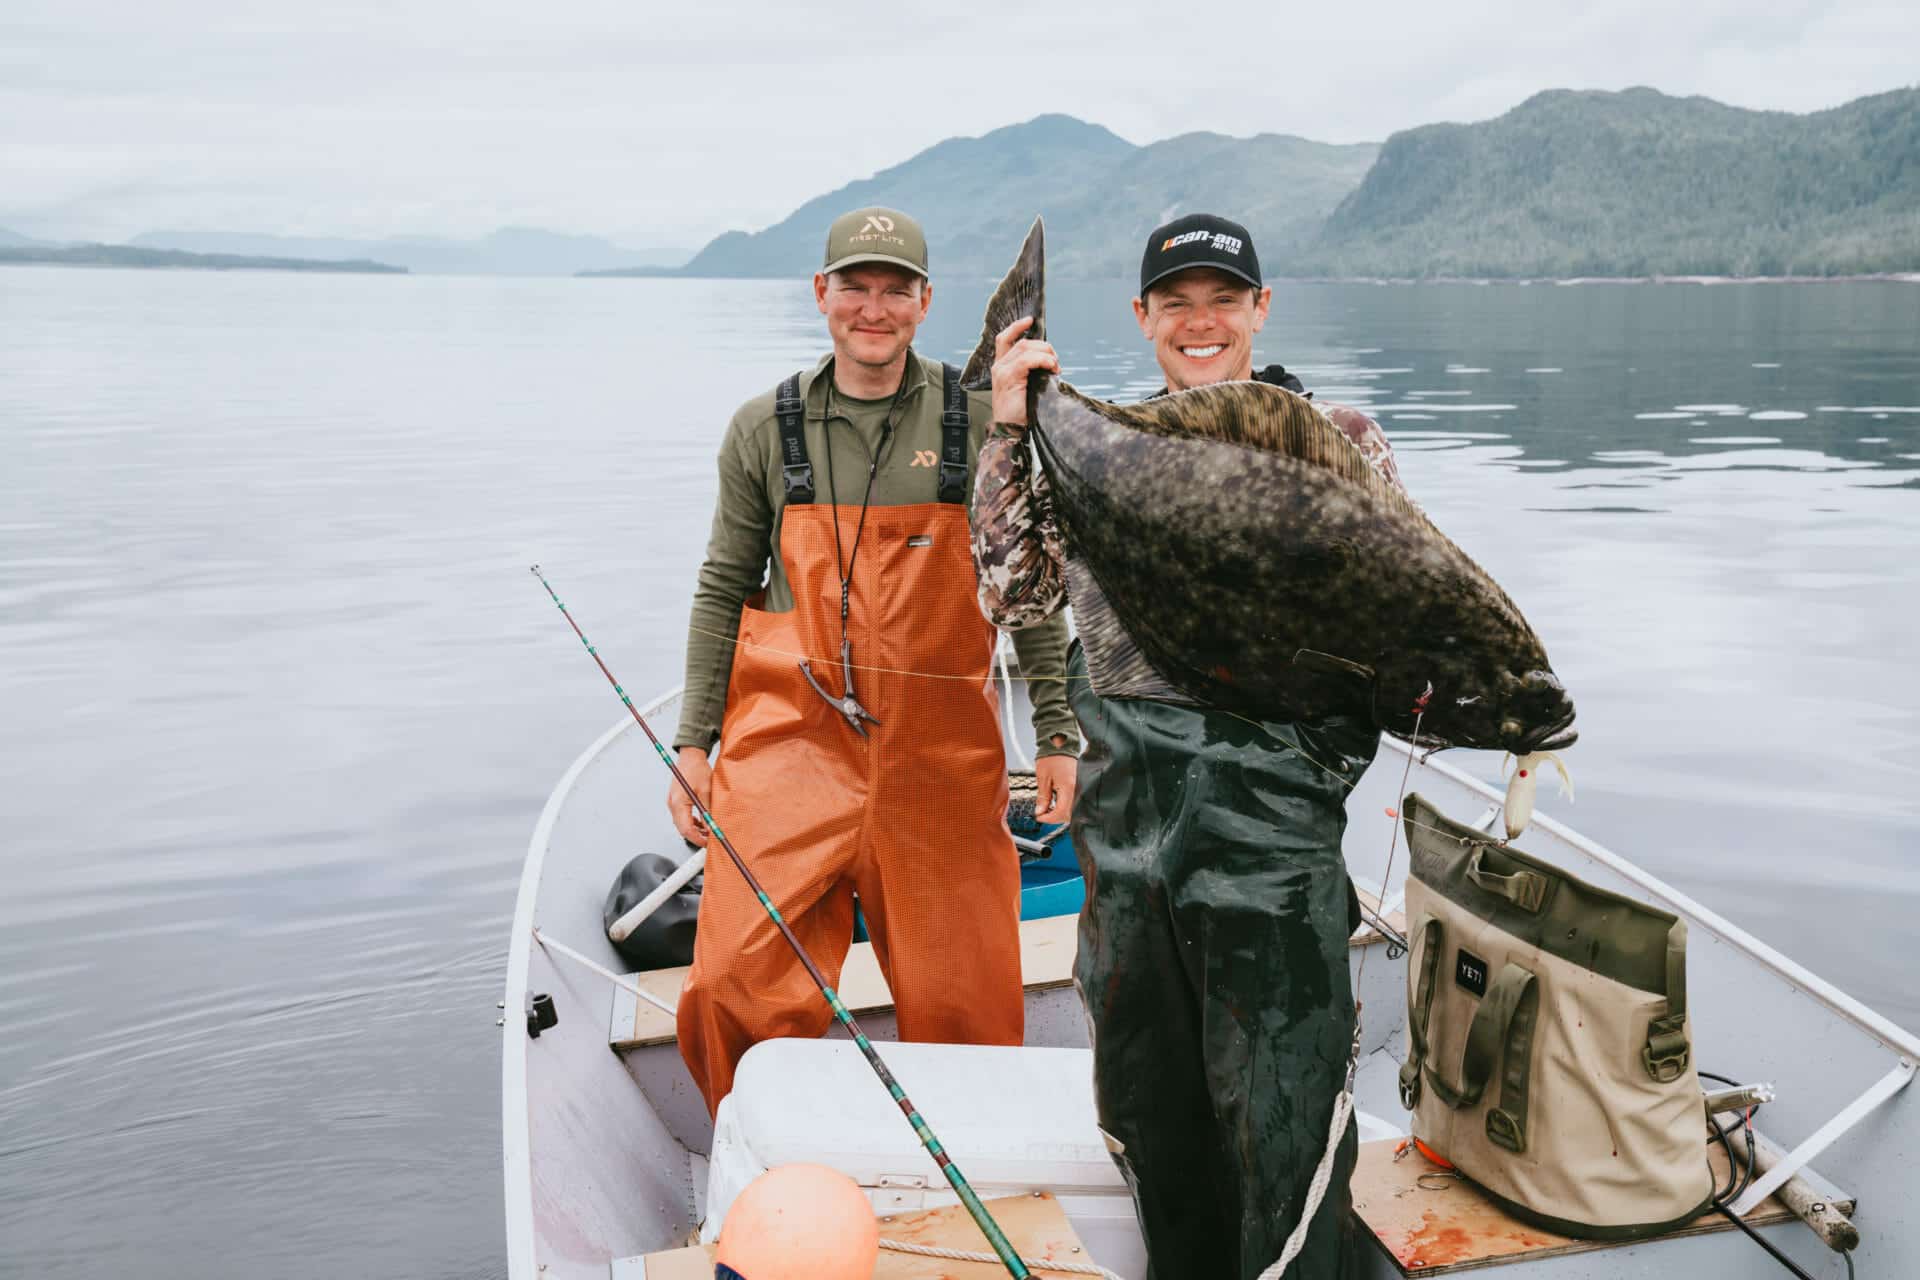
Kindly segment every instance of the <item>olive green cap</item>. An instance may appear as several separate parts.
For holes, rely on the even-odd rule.
[[[829,272],[864,263],[882,263],[902,267],[928,278],[928,259],[925,235],[919,223],[906,213],[883,207],[866,207],[848,212],[835,219],[828,232],[822,272]]]

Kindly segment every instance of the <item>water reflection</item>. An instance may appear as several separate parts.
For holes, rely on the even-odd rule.
[[[616,712],[523,570],[546,562],[631,690],[677,683],[688,595],[710,516],[714,450],[734,404],[817,355],[820,323],[803,283],[347,278],[14,270],[0,279],[0,739],[10,784],[0,796],[0,1014],[0,1272],[60,1276],[202,1267],[213,1240],[225,1271],[259,1274],[500,1274],[494,999],[523,842],[552,780]],[[1385,421],[1416,499],[1528,610],[1582,708],[1577,826],[1627,851],[1909,1026],[1920,1013],[1896,956],[1920,901],[1917,693],[1908,620],[1920,526],[1920,289],[1888,285],[1532,289],[1281,285],[1258,354],[1291,367],[1324,399],[1367,405]],[[1094,393],[1130,400],[1160,387],[1122,282],[1056,286],[1048,319],[1073,379]],[[921,348],[962,359],[976,340],[984,283],[944,282]],[[633,803],[659,804],[659,780],[639,778]]]

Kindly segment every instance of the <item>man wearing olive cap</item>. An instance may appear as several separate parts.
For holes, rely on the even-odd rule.
[[[914,353],[910,344],[932,301],[925,236],[915,220],[898,210],[866,207],[835,219],[812,290],[833,344],[830,355],[738,409],[720,447],[718,500],[690,620],[683,715],[675,738],[679,766],[834,985],[853,933],[855,893],[897,1009],[903,1039],[1018,1045],[1024,1024],[1018,945],[1019,863],[1005,823],[1008,791],[998,703],[989,673],[998,634],[978,609],[967,518],[973,463],[991,420],[988,396],[960,389],[957,370]],[[759,1039],[822,1034],[832,1015],[736,870],[726,860],[707,864],[692,968],[678,1005],[679,1046],[712,1111],[728,1093],[738,1059]],[[1078,740],[1063,684],[1066,624],[1059,618],[1017,634],[1014,648],[1033,689],[1040,822],[1064,822],[1071,808]],[[677,829],[696,845],[708,836],[677,785],[667,796]]]

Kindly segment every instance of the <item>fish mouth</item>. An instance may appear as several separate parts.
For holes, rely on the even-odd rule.
[[[1578,738],[1578,731],[1570,728],[1577,714],[1570,705],[1561,717],[1552,723],[1539,727],[1520,741],[1516,746],[1515,754],[1529,754],[1544,751],[1556,751],[1572,745]]]

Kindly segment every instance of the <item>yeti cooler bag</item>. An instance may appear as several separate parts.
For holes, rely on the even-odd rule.
[[[1704,1103],[1691,1054],[1685,995],[1685,924],[1675,916],[1592,886],[1442,814],[1414,794],[1403,805],[1412,862],[1406,893],[1408,932],[1408,1054],[1400,1076],[1402,1101],[1412,1113],[1412,1134],[1513,1214],[1563,1235],[1594,1239],[1627,1239],[1672,1230],[1706,1210],[1713,1190],[1706,1157]]]

